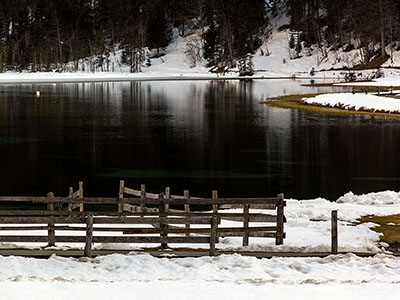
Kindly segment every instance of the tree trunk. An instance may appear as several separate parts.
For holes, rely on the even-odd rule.
[[[379,0],[380,22],[380,26],[381,44],[381,55],[383,59],[386,55],[385,48],[385,43],[384,28],[384,24],[383,7],[382,0]]]

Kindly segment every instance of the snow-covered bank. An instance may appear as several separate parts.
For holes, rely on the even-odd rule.
[[[251,79],[293,79],[293,76],[289,74],[273,72],[259,72],[251,76],[240,76],[236,73],[230,72],[223,74],[218,74],[210,72],[192,72],[185,70],[177,70],[176,72],[160,71],[155,72],[135,73],[101,72],[92,73],[86,72],[64,73],[46,72],[34,73],[24,72],[18,73],[14,72],[0,73],[0,84],[14,84],[37,83],[63,83],[86,82],[128,81],[153,81],[176,80],[228,80]],[[328,72],[320,76],[312,78],[317,79],[337,80],[340,78]],[[309,75],[297,75],[295,79],[302,79],[309,78]]]
[[[83,299],[185,299],[189,296],[193,299],[265,299],[267,294],[269,298],[290,299],[334,299],[384,299],[380,297],[395,297],[400,289],[398,283],[400,279],[400,259],[386,255],[379,255],[369,258],[360,258],[351,254],[331,256],[326,258],[284,258],[258,259],[236,255],[215,257],[168,259],[160,259],[145,255],[112,255],[85,261],[68,258],[52,257],[46,260],[10,257],[0,257],[0,295],[1,299]]]
[[[400,87],[400,74],[396,74],[399,76],[391,76],[383,78],[381,78],[371,81],[356,82],[342,83],[338,83],[335,85],[340,86],[368,86],[375,87],[373,86],[380,87]]]
[[[395,113],[400,113],[400,99],[366,94],[338,93],[332,94],[324,94],[309,98],[303,98],[304,103],[312,105],[324,106],[329,107],[335,107],[347,110],[368,111],[372,112]]]
[[[364,258],[351,254],[332,255],[324,258],[306,257],[299,258],[277,257],[270,259],[261,259],[236,255],[223,255],[215,257],[185,258],[159,258],[133,251],[128,255],[116,254],[89,259],[85,258],[76,259],[53,256],[48,259],[38,259],[18,257],[0,257],[0,299],[83,299],[185,299],[189,297],[195,299],[265,299],[267,294],[269,298],[290,299],[395,299],[400,291],[400,258],[384,253]],[[251,247],[261,250],[272,249],[284,251],[290,249],[297,251],[328,250],[330,242],[330,212],[334,209],[339,211],[339,239],[340,251],[379,251],[379,235],[371,230],[372,224],[354,224],[359,217],[367,215],[388,215],[400,213],[400,192],[386,191],[361,195],[355,195],[350,192],[333,202],[321,198],[310,200],[300,200],[288,199],[285,214],[287,218],[285,245],[277,247],[271,239],[250,238]],[[221,248],[229,247],[240,248],[241,238],[223,238]]]

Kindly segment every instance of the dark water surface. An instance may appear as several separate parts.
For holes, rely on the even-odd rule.
[[[333,200],[349,191],[360,193],[390,189],[400,190],[400,120],[374,117],[317,115],[300,111],[268,107],[258,103],[267,97],[295,93],[328,92],[331,88],[312,88],[300,86],[300,82],[285,80],[264,80],[251,82],[223,81],[117,82],[68,84],[0,85],[0,195],[44,195],[51,190],[57,196],[67,196],[69,186],[77,187],[78,181],[84,181],[84,191],[86,196],[118,196],[119,179],[124,179],[128,187],[139,189],[143,182],[151,192],[160,192],[169,185],[173,194],[182,194],[184,189],[189,189],[192,196],[211,196],[212,189],[217,189],[220,196],[270,196],[283,192],[285,196],[299,199],[321,197]],[[41,90],[41,97],[36,99],[35,90]]]

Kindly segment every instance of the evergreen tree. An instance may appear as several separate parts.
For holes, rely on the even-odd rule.
[[[168,22],[164,5],[164,1],[159,0],[149,3],[147,8],[149,12],[147,23],[147,44],[149,48],[153,49],[157,49],[157,53],[159,54],[159,49],[167,46],[171,40],[171,28]]]

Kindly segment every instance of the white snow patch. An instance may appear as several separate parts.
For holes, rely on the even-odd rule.
[[[366,94],[339,93],[338,93],[332,93],[319,95],[311,98],[303,98],[303,100],[309,104],[320,104],[324,106],[333,106],[341,104],[345,110],[353,107],[357,110],[362,110],[371,109],[379,111],[380,110],[392,112],[400,111],[400,99],[393,98]]]
[[[283,258],[261,259],[236,255],[215,257],[189,258],[156,258],[146,255],[111,255],[89,260],[79,260],[71,258],[62,258],[54,256],[47,260],[16,257],[0,257],[0,294],[2,299],[84,299],[185,299],[189,296],[194,299],[265,299],[265,295],[271,298],[288,299],[321,299],[322,295],[329,295],[329,299],[383,299],[382,296],[395,298],[399,290],[398,284],[400,276],[400,259],[389,255],[378,255],[368,258],[363,258],[350,254],[316,258]]]

